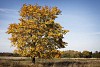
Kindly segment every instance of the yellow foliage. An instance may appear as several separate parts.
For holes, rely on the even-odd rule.
[[[14,46],[15,46],[17,50],[14,52],[21,54],[23,56],[29,56],[33,57],[36,56],[42,58],[51,58],[56,57],[56,58],[60,57],[60,54],[58,50],[56,49],[61,48],[63,48],[64,47],[66,43],[61,39],[63,39],[63,35],[67,33],[68,32],[70,31],[67,30],[63,30],[63,28],[60,24],[55,22],[55,18],[57,18],[57,14],[58,16],[61,12],[60,9],[59,9],[56,7],[49,8],[48,6],[40,6],[36,4],[37,5],[28,5],[24,4],[21,9],[19,13],[20,13],[21,18],[19,19],[20,21],[21,22],[17,23],[10,24],[8,29],[7,33],[12,35],[10,39],[13,45]]]
[[[60,56],[61,55],[57,54],[56,53],[55,58],[59,58]]]

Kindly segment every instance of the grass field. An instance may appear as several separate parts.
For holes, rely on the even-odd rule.
[[[31,58],[29,57],[0,57],[0,67],[100,67],[100,58],[68,58],[54,59],[40,59],[36,58],[36,64],[34,64],[31,62]]]

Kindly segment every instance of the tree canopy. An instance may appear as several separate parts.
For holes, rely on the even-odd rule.
[[[36,57],[43,58],[47,58],[60,57],[60,52],[56,49],[63,48],[65,47],[67,43],[63,41],[63,35],[64,35],[68,32],[70,31],[68,30],[64,30],[62,26],[58,23],[54,21],[57,17],[57,16],[61,14],[60,8],[59,10],[57,7],[40,6],[37,4],[33,5],[29,4],[29,5],[24,4],[19,12],[21,17],[19,20],[21,21],[18,23],[14,23],[9,25],[7,33],[10,34],[11,34],[11,38],[9,38],[11,41],[13,46],[17,47],[16,48],[15,52],[23,56]]]

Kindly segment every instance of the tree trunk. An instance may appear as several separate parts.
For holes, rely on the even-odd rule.
[[[35,63],[35,57],[32,57],[32,63],[36,64]]]

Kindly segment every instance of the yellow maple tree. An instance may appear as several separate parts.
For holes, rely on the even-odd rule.
[[[68,30],[64,30],[62,26],[59,23],[55,22],[55,20],[60,13],[61,15],[61,10],[56,7],[49,8],[48,6],[39,6],[38,4],[32,5],[31,4],[29,5],[24,4],[21,9],[19,13],[20,13],[21,18],[19,19],[20,21],[21,22],[17,23],[10,24],[7,32],[9,34],[11,34],[11,38],[10,39],[12,43],[12,45],[16,47],[16,48],[15,52],[23,56],[28,56],[34,58],[34,57],[45,58],[49,58],[60,57],[60,52],[56,49],[63,48],[64,48],[67,43],[62,40],[64,38],[63,35],[64,35],[68,32],[70,31]]]

